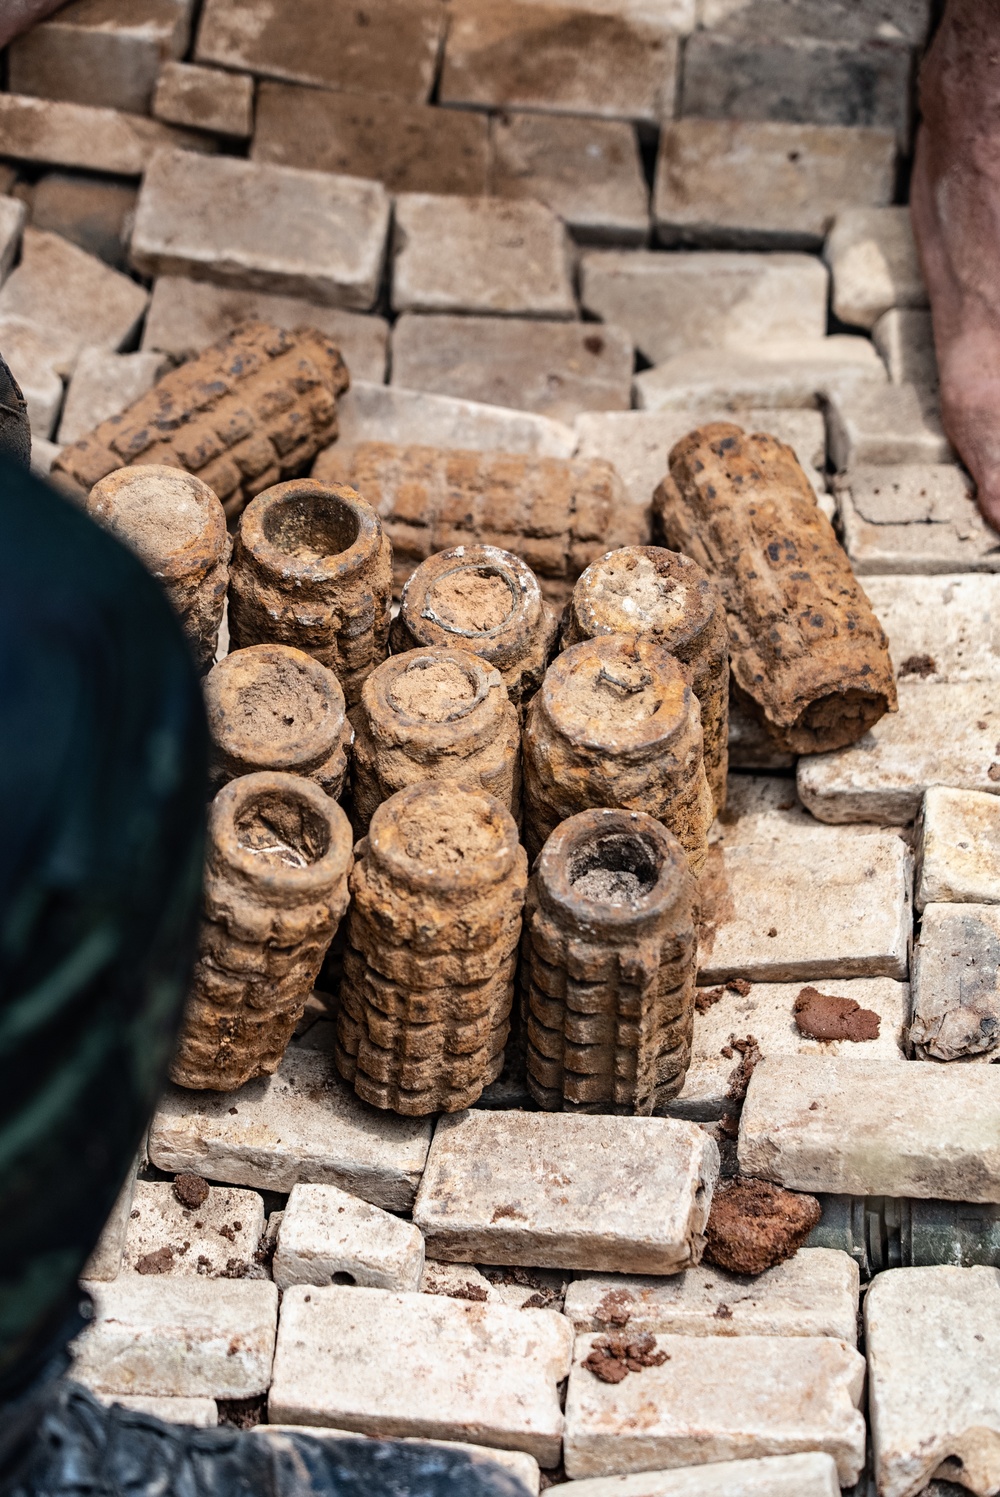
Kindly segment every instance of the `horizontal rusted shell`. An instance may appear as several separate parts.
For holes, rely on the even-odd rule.
[[[793,754],[829,751],[854,742],[898,702],[886,637],[792,450],[773,437],[721,422],[697,429],[677,443],[670,454],[670,474],[656,491],[655,505],[666,542],[694,558],[718,586],[726,606],[733,680],[739,695],[761,714],[777,746]]]
[[[394,546],[396,589],[401,588],[410,572],[434,553],[462,546],[489,545],[517,553],[536,574],[546,598],[561,608],[579,574],[598,556],[614,546],[646,542],[649,538],[647,511],[631,503],[619,473],[604,459],[574,459],[504,452],[445,449],[428,446],[367,442],[354,445],[336,444],[320,454],[313,471],[316,478],[353,484],[376,506]]]
[[[126,410],[99,424],[86,438],[62,448],[52,468],[58,484],[83,493],[123,464],[160,465],[196,474],[218,495],[229,518],[235,518],[250,497],[305,469],[319,451],[337,438],[337,396],[349,387],[348,372],[335,342],[315,329],[301,328],[293,332],[250,319],[162,378]]]
[[[306,651],[337,674],[349,707],[357,702],[365,676],[387,655],[391,590],[391,548],[374,510],[354,489],[303,478],[274,487],[257,496],[242,513],[235,541],[230,588],[229,619],[232,646],[237,649],[260,643],[283,643]]]

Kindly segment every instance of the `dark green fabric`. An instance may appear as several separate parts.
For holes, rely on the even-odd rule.
[[[146,1415],[98,1406],[84,1390],[63,1384],[40,1415],[28,1455],[6,1480],[0,1470],[0,1492],[5,1497],[528,1497],[525,1487],[506,1470],[459,1450],[364,1439],[328,1440],[310,1438],[307,1430],[287,1436],[278,1446],[257,1435],[228,1429],[191,1429],[165,1424]]]
[[[150,1116],[178,1024],[193,946],[201,872],[207,738],[199,689],[184,637],[159,587],[127,551],[68,502],[16,465],[0,460],[0,791],[3,807],[0,877],[0,1398],[15,1392],[57,1348],[73,1324],[77,1276],[102,1227]]]
[[[25,466],[30,466],[31,448],[30,428],[25,397],[5,360],[0,355],[0,455],[8,457]]]

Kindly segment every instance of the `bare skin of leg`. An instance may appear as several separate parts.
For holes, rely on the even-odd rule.
[[[942,415],[947,435],[975,480],[980,508],[991,525],[1000,531],[1000,6],[993,0],[948,0],[945,15],[922,68],[920,92],[923,121],[918,137],[911,192],[911,213],[931,305],[941,388]]]

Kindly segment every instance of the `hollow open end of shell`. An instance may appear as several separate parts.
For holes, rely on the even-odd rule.
[[[350,502],[334,492],[287,485],[287,492],[273,498],[262,518],[261,526],[265,539],[277,550],[300,564],[318,563],[349,551],[359,540],[362,528],[358,512]]]

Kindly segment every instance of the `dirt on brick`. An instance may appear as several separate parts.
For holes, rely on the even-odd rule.
[[[751,1034],[742,1039],[731,1034],[729,1042],[720,1053],[727,1059],[738,1053],[740,1059],[730,1076],[727,1094],[727,1099],[733,1103],[740,1104],[745,1099],[750,1080],[756,1066],[763,1057],[756,1038]]]
[[[174,1196],[183,1207],[193,1210],[198,1208],[207,1200],[210,1189],[207,1181],[200,1176],[190,1173],[182,1173],[175,1176],[173,1184]]]
[[[624,1327],[630,1319],[634,1302],[632,1293],[626,1289],[607,1290],[595,1309],[594,1318],[603,1325]]]
[[[925,678],[936,673],[937,666],[933,657],[927,654],[917,654],[907,657],[900,666],[898,673],[899,677],[914,676]]]
[[[855,1042],[878,1040],[880,1029],[880,1016],[872,1010],[862,1008],[855,1000],[823,993],[810,985],[800,991],[793,1005],[793,1013],[798,1029],[805,1037],[821,1041],[841,1040]]]
[[[169,1246],[164,1246],[139,1257],[136,1262],[136,1271],[142,1275],[152,1275],[168,1273],[172,1271],[174,1259],[174,1249]]]
[[[814,1196],[791,1192],[757,1179],[738,1178],[719,1183],[715,1193],[706,1230],[705,1260],[734,1273],[757,1275],[793,1256],[820,1220],[821,1208]]]
[[[645,1368],[662,1365],[669,1359],[667,1353],[657,1349],[656,1338],[649,1332],[630,1339],[623,1335],[598,1337],[583,1364],[599,1380],[611,1384],[619,1383],[630,1373],[639,1373]]]

